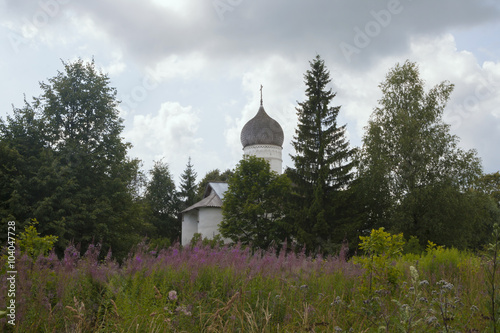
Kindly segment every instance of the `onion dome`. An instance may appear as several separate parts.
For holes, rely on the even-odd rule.
[[[241,132],[241,136],[240,137],[243,148],[252,145],[272,145],[282,147],[284,140],[284,133],[279,123],[268,115],[265,111],[261,101],[261,105],[256,115],[246,123]]]

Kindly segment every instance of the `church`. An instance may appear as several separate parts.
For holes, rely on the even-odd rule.
[[[261,97],[259,110],[256,115],[245,124],[241,132],[240,138],[243,149],[243,157],[252,155],[261,158],[263,158],[269,162],[271,170],[280,174],[282,173],[282,153],[284,138],[284,133],[280,124],[268,115],[263,107],[262,94],[262,85],[261,87]],[[224,182],[210,182],[207,186],[203,199],[182,211],[182,221],[181,242],[183,246],[189,244],[195,233],[201,234],[202,238],[212,238],[219,233],[218,228],[219,224],[222,220],[222,205],[224,198],[224,194],[228,188],[228,184]]]

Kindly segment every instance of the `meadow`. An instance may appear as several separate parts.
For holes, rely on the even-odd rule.
[[[16,326],[9,325],[4,315],[0,320],[0,330],[4,332],[494,332],[497,293],[493,283],[496,279],[496,258],[489,258],[467,252],[430,246],[423,254],[367,255],[347,258],[347,249],[343,248],[337,256],[308,256],[302,251],[285,247],[280,250],[252,251],[239,245],[226,246],[200,241],[187,247],[176,245],[157,251],[144,244],[138,245],[121,265],[116,264],[110,253],[101,257],[99,244],[90,246],[82,256],[75,246],[69,246],[61,259],[53,253],[35,258],[23,254],[17,261]],[[0,306],[7,303],[7,282],[4,277],[0,282]],[[2,259],[2,276],[5,276],[5,255]]]

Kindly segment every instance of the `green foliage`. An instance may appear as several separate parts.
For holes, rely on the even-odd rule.
[[[126,155],[130,144],[123,142],[121,135],[123,127],[117,107],[116,89],[109,86],[110,78],[96,68],[95,63],[77,60],[70,63],[63,63],[64,69],[54,77],[40,83],[42,94],[20,108],[14,108],[13,116],[0,123],[0,149],[14,159],[6,161],[2,153],[0,172],[0,211],[9,219],[20,221],[21,227],[35,217],[39,221],[38,230],[43,234],[51,234],[58,237],[56,248],[59,254],[71,240],[80,243],[85,247],[93,241],[101,241],[105,248],[112,248],[116,255],[125,256],[131,245],[139,241],[142,233],[148,231],[148,226],[141,220],[142,208],[137,201],[133,189],[139,170],[139,161],[129,159]]]
[[[497,287],[498,283],[498,270],[500,266],[500,227],[498,223],[495,223],[493,227],[493,232],[492,234],[493,238],[492,242],[487,245],[485,255],[487,261],[484,264],[484,269],[486,273],[486,280],[488,288],[487,290],[488,294],[488,299],[486,303],[491,321],[491,326],[492,332],[497,332],[500,325],[500,294]]]
[[[25,227],[24,232],[19,233],[18,243],[21,253],[25,253],[35,259],[40,255],[46,256],[53,248],[54,244],[57,240],[57,236],[50,235],[42,237],[40,237],[40,233],[37,232],[36,225],[39,223],[34,218],[29,225]]]
[[[387,232],[385,232],[383,226],[377,230],[372,229],[370,236],[360,236],[361,243],[359,244],[359,248],[364,251],[365,255],[372,257],[373,256],[384,257],[388,259],[396,258],[402,254],[403,246],[405,242],[403,234],[393,235]]]
[[[365,256],[356,259],[366,270],[366,274],[368,277],[368,291],[371,293],[374,288],[385,288],[390,287],[394,288],[397,284],[402,273],[393,263],[392,260],[396,259],[402,255],[403,249],[405,242],[403,234],[392,235],[386,231],[385,233],[383,226],[377,230],[372,229],[370,236],[360,236],[361,243],[359,244],[359,248],[364,251]]]
[[[435,244],[434,242],[430,241],[429,240],[426,248],[426,252],[434,255],[434,254],[442,252],[444,250],[445,246]]]
[[[404,246],[404,251],[403,249],[404,254],[410,254],[408,253],[417,254],[421,254],[423,251],[422,247],[417,237],[415,236],[410,236],[408,240],[406,242]]]
[[[331,81],[329,72],[326,68],[323,60],[318,55],[310,64],[310,68],[304,76],[307,99],[297,106],[298,124],[292,143],[295,150],[295,155],[290,155],[295,167],[286,171],[294,185],[295,194],[289,215],[294,225],[296,240],[311,250],[315,250],[319,246],[323,247],[332,241],[339,244],[346,235],[339,233],[337,229],[343,224],[341,212],[345,211],[349,198],[343,193],[349,186],[353,178],[352,174],[354,150],[349,147],[349,143],[346,137],[346,125],[338,126],[337,119],[341,106],[332,107],[330,104],[336,95],[328,86]]]
[[[437,247],[429,250],[418,259],[418,266],[421,271],[427,274],[439,274],[441,270],[447,270],[449,275],[449,276],[458,275],[460,274],[462,269],[461,264],[468,261],[471,270],[474,266],[474,271],[477,271],[479,266],[477,260],[473,260],[474,257],[466,251],[461,251],[455,248],[447,248]]]
[[[158,251],[160,250],[169,248],[172,244],[171,240],[167,237],[154,237],[156,238],[149,239],[148,246],[149,244],[149,249],[153,251]]]
[[[151,222],[155,228],[155,237],[167,237],[172,243],[180,238],[181,228],[181,222],[179,218],[180,208],[180,202],[173,178],[169,170],[168,164],[158,160],[150,171],[151,178],[146,187],[145,199],[151,211]]]
[[[364,206],[368,207],[367,216],[371,225],[385,226],[395,232],[401,232],[418,237],[422,245],[429,239],[440,243],[461,248],[476,247],[485,241],[491,221],[483,217],[487,214],[484,199],[466,192],[481,173],[480,161],[474,150],[464,151],[458,147],[458,138],[449,133],[449,125],[441,121],[444,109],[453,89],[453,85],[447,82],[442,82],[425,93],[424,83],[420,76],[417,64],[407,61],[403,64],[398,64],[390,70],[385,79],[380,85],[383,95],[371,116],[359,156],[359,176],[362,182],[361,191],[365,198]]]
[[[223,218],[219,226],[221,235],[234,241],[257,248],[266,249],[272,244],[279,245],[287,239],[287,227],[284,221],[284,199],[290,193],[291,183],[286,175],[279,175],[271,170],[268,162],[263,159],[252,156],[247,156],[237,165],[234,175],[228,180],[229,187],[225,194],[222,208]]]
[[[201,233],[195,233],[192,238],[190,242],[190,246],[193,247],[201,244],[203,246],[210,246],[208,247],[213,248],[222,247],[224,244],[224,240],[221,235],[217,234],[212,237],[213,238],[203,237]]]
[[[46,147],[46,142],[43,132],[44,125],[40,114],[33,109],[27,102],[23,109],[14,109],[12,116],[7,116],[6,120],[0,119],[0,202],[1,230],[0,239],[5,241],[7,234],[6,222],[13,220],[20,222],[18,227],[22,229],[34,216],[33,211],[42,208],[44,198],[51,195],[55,189],[54,186],[61,184],[54,169],[55,154]],[[60,234],[62,228],[57,228],[57,222],[42,219],[42,223],[39,229],[42,233]]]
[[[0,330],[8,332],[48,331],[53,332],[239,332],[463,332],[495,332],[489,307],[490,294],[487,290],[489,275],[477,265],[481,258],[470,253],[451,249],[437,249],[437,245],[430,244],[430,251],[418,256],[393,258],[402,273],[395,288],[381,288],[368,295],[364,291],[367,277],[356,264],[335,257],[315,258],[293,252],[276,254],[271,251],[251,253],[248,248],[204,245],[198,242],[196,246],[174,246],[154,254],[144,245],[138,247],[120,267],[109,256],[103,261],[97,261],[96,247],[90,248],[82,258],[75,257],[74,248],[68,248],[64,259],[60,260],[55,256],[33,258],[25,256],[16,263],[19,278],[16,282],[17,292],[16,326],[8,326],[4,320],[0,321]],[[402,241],[397,235],[391,237],[378,229],[372,240],[365,238],[366,246],[378,252],[398,253],[397,247],[389,244]],[[430,271],[422,266],[422,262],[435,256],[441,261],[442,268]],[[456,270],[447,266],[444,257],[451,258],[452,250],[457,259]],[[0,268],[5,266],[5,258],[0,257]],[[6,301],[4,292],[0,297],[0,302]]]
[[[197,175],[193,168],[193,166],[191,163],[191,159],[190,156],[187,164],[186,168],[181,176],[181,180],[179,196],[182,201],[182,205],[181,210],[186,208],[192,205],[196,202],[196,179]]]
[[[479,191],[488,195],[492,197],[492,198],[500,209],[500,171],[495,172],[497,173],[485,174],[476,181],[474,187]]]

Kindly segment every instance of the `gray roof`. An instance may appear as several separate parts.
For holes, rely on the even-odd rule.
[[[210,182],[207,186],[205,191],[204,198],[200,201],[187,208],[180,213],[182,213],[190,211],[194,209],[209,207],[220,208],[222,206],[224,195],[228,188],[228,184],[223,182]]]
[[[209,182],[205,191],[205,197],[210,194],[211,191],[215,191],[215,192],[222,201],[225,193],[228,189],[228,183],[224,182]]]
[[[263,105],[261,104],[256,116],[247,122],[243,128],[240,137],[243,148],[251,145],[262,144],[274,145],[282,147],[284,140],[284,134],[282,128],[278,122],[270,117],[265,111]]]

